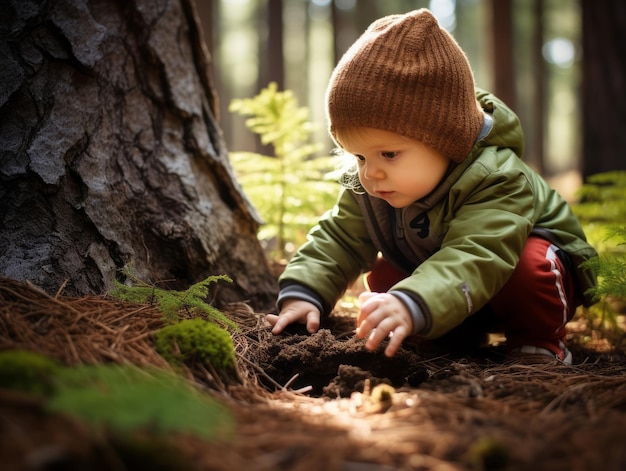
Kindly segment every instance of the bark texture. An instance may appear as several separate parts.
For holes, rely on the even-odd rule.
[[[626,159],[623,152],[626,147],[626,134],[623,127],[626,122],[626,38],[624,31],[626,24],[626,3],[622,0],[606,0],[602,1],[582,0],[583,84],[582,90],[583,160],[583,177],[614,170],[626,170]]]
[[[155,282],[177,280],[168,286],[179,288],[213,275],[227,274],[235,280],[233,284],[220,283],[218,298],[222,302],[248,301],[261,310],[272,305],[277,290],[256,235],[258,219],[233,176],[215,113],[217,108],[209,74],[210,61],[192,0],[50,0],[46,1],[2,0],[0,19],[0,219],[0,274],[19,280],[29,280],[51,293],[62,287],[67,295],[97,294],[107,289],[121,267],[132,262],[138,277]]]

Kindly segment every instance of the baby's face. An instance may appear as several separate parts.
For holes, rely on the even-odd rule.
[[[344,150],[356,157],[360,182],[369,195],[383,199],[396,208],[406,207],[430,193],[442,179],[449,165],[449,159],[436,150],[420,142],[391,132],[370,128],[358,128],[352,130],[342,142]]]

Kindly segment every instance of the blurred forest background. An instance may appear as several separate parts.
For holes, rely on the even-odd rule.
[[[555,179],[560,191],[569,199],[585,173],[582,161],[582,4],[573,0],[222,0],[197,3],[213,59],[214,77],[220,104],[220,123],[229,151],[263,151],[256,137],[244,126],[244,118],[228,111],[230,100],[254,96],[271,82],[277,82],[279,90],[292,89],[300,104],[310,109],[311,121],[318,127],[313,139],[323,144],[321,153],[328,153],[332,147],[325,130],[324,91],[333,67],[344,52],[372,21],[384,15],[400,13],[423,7],[429,8],[458,41],[467,54],[474,71],[477,85],[496,93],[518,113],[524,126],[526,138],[526,160],[544,176]]]
[[[427,6],[466,50],[479,86],[495,93],[520,115],[526,136],[525,159],[571,201],[590,176],[626,169],[626,1],[618,0],[205,0],[108,2],[104,0],[48,0],[39,3],[14,0],[3,3],[0,81],[0,139],[4,165],[0,171],[0,272],[48,286],[51,293],[66,285],[66,293],[98,292],[128,260],[137,260],[137,274],[155,279],[195,281],[226,270],[235,279],[247,281],[239,289],[261,291],[266,301],[274,298],[269,287],[256,290],[268,280],[264,254],[282,261],[285,241],[296,247],[322,212],[330,208],[338,192],[321,182],[333,163],[325,159],[333,149],[325,128],[324,94],[330,74],[341,56],[374,19]],[[626,189],[619,174],[596,180],[589,219],[622,224],[626,219]],[[250,128],[250,111],[273,115],[280,102],[285,119],[269,118],[290,128],[290,141],[269,139],[285,133]],[[250,277],[251,258],[258,260],[258,273]],[[609,199],[602,190],[609,189],[616,193]]]

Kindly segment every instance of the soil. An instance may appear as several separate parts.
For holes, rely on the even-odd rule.
[[[128,437],[106,430],[94,430],[76,418],[48,412],[42,397],[0,388],[0,458],[3,470],[136,470],[374,470],[626,470],[626,360],[622,330],[598,331],[581,317],[570,325],[569,346],[575,358],[573,367],[554,362],[529,364],[507,358],[500,338],[492,337],[490,345],[467,354],[451,353],[429,343],[407,342],[394,358],[385,357],[381,349],[369,353],[353,335],[355,310],[340,306],[318,333],[309,335],[296,325],[280,336],[272,336],[262,314],[242,304],[230,306],[227,314],[241,326],[233,335],[239,372],[236,380],[226,381],[197,365],[186,365],[181,374],[231,410],[236,431],[207,440],[178,434],[163,435],[147,429]],[[0,278],[0,351],[19,348],[41,352],[67,365],[123,363],[172,369],[154,350],[153,333],[163,325],[162,316],[154,306],[125,303],[101,297],[51,297],[29,285]]]

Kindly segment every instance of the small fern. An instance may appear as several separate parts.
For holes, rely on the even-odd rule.
[[[606,296],[617,297],[626,299],[626,249],[626,228],[614,226],[607,229],[607,239],[615,239],[620,240],[615,248],[600,255],[596,258],[591,259],[584,263],[583,265],[593,270],[598,276],[598,285],[590,290],[597,302]]]
[[[611,242],[611,237],[606,238],[614,226],[626,226],[626,171],[611,171],[590,176],[585,183],[578,190],[576,194],[579,202],[572,207],[579,219],[583,223],[585,232],[591,243],[600,253],[613,250],[614,246]]]
[[[586,182],[577,192],[577,197],[582,202],[575,206],[575,210],[580,219],[589,222],[607,222],[613,224],[626,221],[626,171],[610,171],[589,176]]]
[[[303,243],[310,227],[314,225],[322,214],[335,203],[339,183],[331,179],[327,174],[337,166],[333,157],[316,155],[321,149],[321,144],[309,142],[315,127],[309,120],[309,108],[299,106],[295,96],[291,90],[279,91],[276,83],[272,82],[255,97],[248,99],[236,99],[231,102],[229,110],[246,117],[245,126],[259,136],[262,144],[271,146],[274,155],[266,155],[250,152],[233,152],[228,155],[237,175],[237,179],[265,222],[257,237],[269,248],[275,239],[276,249],[268,250],[276,260],[282,260],[295,248]]]
[[[605,251],[597,257],[584,262],[583,266],[592,269],[597,275],[597,285],[588,291],[599,304],[593,306],[591,312],[601,319],[602,323],[608,323],[612,329],[617,329],[617,313],[612,305],[623,303],[626,299],[626,249],[626,227],[611,226],[607,230],[607,239],[619,240],[614,249]]]
[[[599,256],[587,261],[582,265],[596,272],[598,280],[597,286],[588,291],[597,302],[586,311],[587,317],[598,319],[601,325],[606,325],[618,332],[618,315],[626,300],[626,171],[611,171],[590,176],[587,181],[577,192],[580,202],[572,207],[583,224],[586,233],[594,247],[598,250]]]
[[[109,429],[118,432],[131,432],[142,429],[163,435],[171,433],[187,433],[206,439],[219,435],[226,438],[232,434],[233,420],[228,410],[214,400],[194,389],[177,376],[160,371],[146,371],[130,366],[106,365],[64,368],[59,374],[57,391],[46,406],[49,411],[66,413],[84,420],[94,427]]]
[[[166,319],[171,322],[179,320],[179,311],[184,310],[191,313],[202,313],[211,321],[236,329],[237,325],[216,308],[206,302],[210,285],[221,280],[231,282],[231,278],[226,275],[214,275],[192,285],[188,289],[180,291],[163,289],[139,279],[132,273],[132,269],[127,266],[122,272],[135,284],[131,287],[114,280],[115,288],[109,292],[110,296],[121,300],[138,303],[155,303]]]

